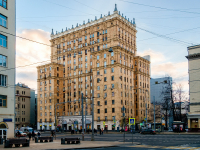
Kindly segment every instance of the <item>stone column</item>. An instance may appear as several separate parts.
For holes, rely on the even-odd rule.
[[[191,123],[189,118],[188,120],[188,128],[192,127],[191,126]]]
[[[200,128],[200,118],[198,118],[198,128]]]

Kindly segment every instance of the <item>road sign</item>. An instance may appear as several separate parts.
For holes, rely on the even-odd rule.
[[[114,118],[113,123],[116,123],[116,120]]]
[[[129,124],[131,125],[135,125],[135,118],[129,118]]]
[[[161,119],[164,120],[164,117]]]
[[[145,117],[144,120],[145,121],[148,119]]]

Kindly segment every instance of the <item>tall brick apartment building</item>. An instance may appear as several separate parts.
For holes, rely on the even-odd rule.
[[[51,36],[51,63],[37,67],[38,71],[38,129],[44,129],[49,130],[55,128],[55,107],[56,105],[56,121],[57,125],[67,130],[76,128],[80,129],[82,128],[81,119],[82,112],[81,103],[81,92],[84,96],[84,116],[86,111],[87,118],[86,122],[87,128],[91,128],[92,100],[92,89],[94,85],[94,127],[95,129],[104,127],[109,130],[120,128],[120,123],[123,115],[122,106],[126,107],[124,111],[126,118],[136,118],[136,123],[143,122],[145,117],[146,103],[148,109],[150,102],[150,63],[149,59],[136,56],[137,51],[136,46],[136,29],[135,20],[131,21],[119,13],[115,5],[114,13],[103,16],[101,15],[99,19],[89,20],[86,24],[85,20],[82,25],[77,25],[60,33],[54,34],[53,29]],[[68,103],[57,105],[55,104],[62,102],[66,102]],[[87,108],[85,107],[87,103]]]

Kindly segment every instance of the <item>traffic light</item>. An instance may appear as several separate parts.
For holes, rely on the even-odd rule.
[[[126,118],[126,124],[130,123],[129,122],[129,118]]]

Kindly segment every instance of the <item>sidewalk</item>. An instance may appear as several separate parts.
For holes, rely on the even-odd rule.
[[[186,135],[200,135],[200,132],[179,132],[181,133],[173,132],[159,132],[161,133],[157,132],[155,133],[158,134],[165,134],[178,135],[180,134],[183,135],[181,134]]]
[[[34,141],[30,141],[30,147],[24,147],[16,148],[17,149],[32,150],[44,149],[48,150],[57,149],[70,149],[91,148],[114,147],[118,147],[124,145],[131,145],[132,143],[132,142],[117,142],[119,141],[112,142],[96,141],[81,141],[81,143],[79,144],[62,144],[61,146],[61,140],[54,140],[54,142],[40,143],[35,143]],[[4,145],[0,145],[0,149],[11,150],[15,149],[15,148],[4,148]],[[134,142],[133,141],[133,145],[135,145],[139,144],[138,142]]]

